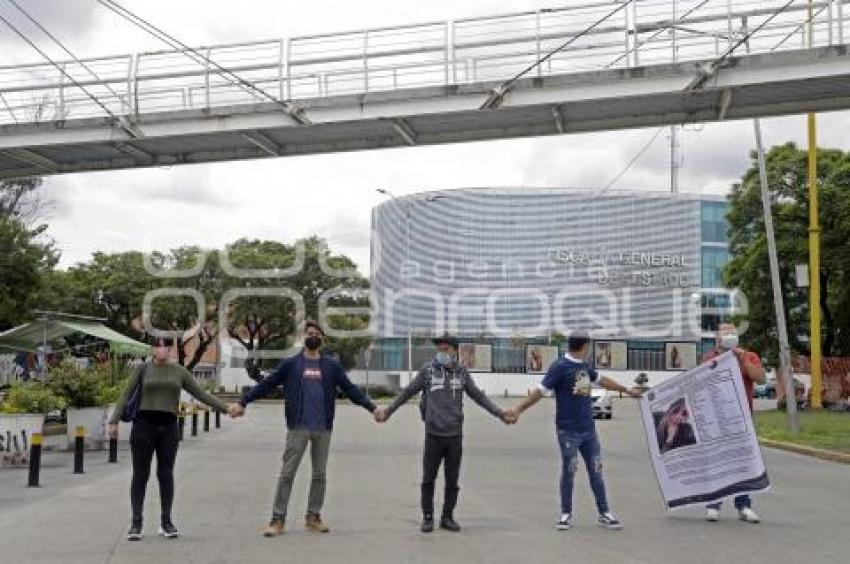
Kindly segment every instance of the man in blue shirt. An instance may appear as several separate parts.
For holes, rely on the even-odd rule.
[[[561,516],[556,525],[557,530],[568,530],[572,525],[573,514],[572,505],[573,482],[578,462],[578,454],[582,456],[586,467],[599,514],[598,521],[600,526],[610,529],[619,529],[623,526],[609,509],[602,472],[601,446],[594,423],[590,388],[592,381],[609,390],[625,393],[636,398],[641,396],[640,391],[628,389],[609,378],[600,376],[586,361],[590,348],[590,338],[584,333],[574,333],[568,340],[568,351],[563,358],[553,362],[539,387],[517,406],[512,411],[517,418],[527,409],[535,404],[548,392],[554,392],[556,403],[556,430],[562,457],[562,472],[560,484]]]
[[[283,360],[271,374],[245,393],[240,401],[230,411],[233,416],[242,416],[248,404],[263,397],[281,385],[285,400],[285,417],[288,430],[284,450],[282,467],[279,478],[270,523],[264,532],[264,536],[273,537],[283,533],[293,481],[304,454],[309,444],[312,466],[312,474],[305,525],[309,531],[327,533],[330,529],[322,520],[320,514],[326,493],[326,472],[335,412],[337,390],[344,392],[352,402],[373,413],[377,407],[348,378],[341,364],[331,357],[322,353],[321,349],[325,335],[320,325],[313,321],[305,321],[304,350],[299,354]]]

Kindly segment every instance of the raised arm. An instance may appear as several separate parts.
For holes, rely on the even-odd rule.
[[[639,398],[643,395],[639,388],[628,388],[618,383],[614,380],[605,376],[599,376],[598,381],[599,385],[608,390],[626,394],[633,398]]]
[[[471,375],[467,373],[465,381],[465,391],[470,398],[496,418],[504,421],[506,413],[491,400],[486,395],[476,384]]]
[[[537,387],[530,392],[526,398],[525,398],[511,410],[516,418],[517,418],[525,411],[540,401],[544,396],[544,392],[541,387]]]
[[[264,397],[276,388],[284,383],[287,373],[287,363],[289,359],[285,359],[280,362],[272,373],[243,394],[238,403],[244,409],[248,404]]]
[[[386,420],[400,407],[415,395],[423,390],[428,380],[428,372],[424,367],[404,390],[403,389],[393,402],[387,407],[382,410],[383,419]]]
[[[217,397],[203,390],[196,380],[188,370],[183,370],[182,387],[191,395],[200,401],[211,407],[223,412],[228,412],[228,405]]]
[[[554,362],[549,368],[542,382],[533,390],[516,406],[509,411],[516,420],[525,411],[540,401],[544,396],[545,392],[553,390],[561,376]]]
[[[343,368],[339,366],[336,376],[336,386],[344,392],[351,402],[364,408],[372,414],[376,410],[376,406],[358,387],[351,382]]]

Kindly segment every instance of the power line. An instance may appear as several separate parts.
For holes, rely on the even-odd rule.
[[[780,47],[789,39],[792,37],[806,25],[810,23],[818,16],[825,11],[828,6],[826,3],[821,9],[816,12],[814,12],[809,16],[795,28],[784,37],[779,43],[772,48],[770,52],[774,52]]]
[[[655,133],[630,160],[623,169],[610,180],[595,196],[601,196],[613,187],[634,165],[646,152],[652,145],[666,128],[667,127],[660,127]]]
[[[107,113],[127,134],[133,138],[138,137],[137,133],[120,117],[116,115],[95,96],[83,86],[60,65],[51,59],[49,55],[40,48],[31,40],[16,26],[0,13],[0,22],[2,22],[24,41],[28,44],[64,76],[76,87],[82,91]]]
[[[701,68],[697,76],[685,87],[685,91],[699,89],[714,75],[729,56],[741,46],[748,43],[753,36],[786,10],[796,1],[794,0],[789,0],[786,4],[772,13],[772,14],[751,31],[747,33],[733,45],[732,45],[719,57],[710,63],[707,68]]]
[[[143,18],[137,15],[114,0],[95,0],[99,4],[148,33],[199,64],[208,64],[216,68],[222,76],[233,84],[241,87],[252,94],[261,96],[281,106],[286,114],[302,125],[308,125],[312,122],[303,115],[303,111],[290,102],[282,100],[248,80],[243,78],[234,72],[202,54],[198,50],[187,45]]]
[[[638,33],[637,26],[635,26],[635,50],[644,45],[652,41],[667,29],[675,29],[677,21],[681,21],[710,2],[712,0],[704,0],[700,4],[696,5],[672,22],[672,25],[668,27],[663,27],[655,32],[650,38],[645,40],[642,42],[638,42]],[[624,58],[628,56],[629,51],[628,50],[622,55],[621,55],[613,61],[605,66],[605,68],[609,68]]]
[[[620,11],[626,7],[627,3],[622,3],[613,10],[557,47],[538,59],[530,65],[510,79],[502,83],[492,91],[489,97],[479,109],[494,109],[500,104],[504,97],[510,90],[515,82],[527,74],[582,37],[586,35]]]
[[[80,59],[56,37],[47,30],[41,23],[14,0],[6,0],[18,10],[33,24],[62,49],[70,57],[93,77],[104,85],[116,99],[121,99],[120,95],[114,91],[110,85],[104,81],[87,65]]]

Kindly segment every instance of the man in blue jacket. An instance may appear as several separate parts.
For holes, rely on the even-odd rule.
[[[263,397],[279,386],[283,387],[285,403],[285,417],[288,430],[271,520],[263,534],[269,538],[283,533],[292,484],[306,448],[310,445],[312,468],[312,479],[309,493],[306,526],[309,531],[325,533],[330,529],[323,523],[320,515],[326,491],[326,471],[335,411],[335,402],[338,389],[345,393],[352,402],[363,407],[371,413],[377,408],[348,378],[342,366],[334,358],[320,353],[325,331],[315,322],[306,321],[304,333],[304,350],[297,355],[283,360],[272,373],[243,395],[232,415],[243,415],[246,405]]]

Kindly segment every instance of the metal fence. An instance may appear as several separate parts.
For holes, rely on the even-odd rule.
[[[81,88],[85,88],[113,113],[134,122],[142,114],[267,102],[269,98],[239,84],[204,59],[211,60],[283,101],[509,79],[568,41],[564,48],[531,71],[528,76],[543,76],[716,58],[750,33],[749,48],[754,54],[808,47],[808,22],[813,21],[812,47],[843,44],[850,14],[850,0],[598,0],[581,0],[562,7],[486,17],[196,48],[194,60],[184,51],[159,51],[84,60],[85,66],[71,60],[57,63],[63,71],[48,63],[0,67],[0,124],[49,122],[106,115],[103,109]]]

